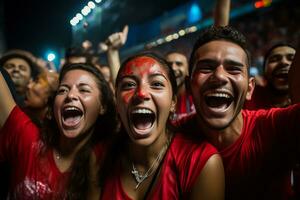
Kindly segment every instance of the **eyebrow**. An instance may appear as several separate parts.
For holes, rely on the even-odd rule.
[[[164,74],[160,73],[150,73],[149,76],[151,78],[158,76],[160,76],[167,80],[168,80]],[[130,78],[135,80],[136,82],[138,78],[138,76],[134,75],[123,75],[125,76],[121,76],[120,79],[121,80],[125,78]]]
[[[164,78],[164,79],[168,81],[167,77],[163,74],[161,73],[154,73],[149,75],[151,79],[152,78],[158,76],[160,76]]]
[[[79,87],[84,86],[88,86],[92,88],[94,88],[92,86],[86,83],[79,83],[78,85]],[[59,88],[60,87],[63,87],[61,86],[69,88],[69,85],[67,84],[60,84]],[[76,85],[77,85],[77,84],[76,83]]]
[[[218,65],[220,62],[213,59],[203,59],[198,61],[197,60],[196,65],[201,64],[207,64]],[[244,66],[244,64],[240,62],[230,59],[225,59],[224,64],[227,65],[232,65],[242,67]]]

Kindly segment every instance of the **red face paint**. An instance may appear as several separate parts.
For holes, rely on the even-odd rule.
[[[131,91],[128,91],[122,95],[122,96],[124,100],[124,102],[128,104],[130,101],[130,100],[134,94],[134,90],[129,90]]]
[[[158,73],[159,74],[164,74],[160,68],[160,66],[158,62],[154,59],[150,57],[142,56],[144,57],[139,57],[135,58],[127,63],[122,70],[120,78],[125,77],[135,76],[139,78],[137,79],[142,79],[150,74]],[[139,86],[137,86],[139,87],[128,91],[124,91],[122,95],[124,102],[129,103],[131,98],[136,94],[139,98],[143,99],[148,96],[147,95],[147,91],[146,91]],[[159,69],[156,67],[153,66],[159,66]]]
[[[133,72],[137,72],[137,74],[141,77],[146,74],[149,74],[150,72],[151,66],[152,66],[158,63],[157,62],[155,59],[148,57],[142,56],[144,57],[139,57],[132,60],[127,63],[123,69],[122,76],[129,76],[133,74],[135,73]],[[139,71],[136,71],[137,70]]]

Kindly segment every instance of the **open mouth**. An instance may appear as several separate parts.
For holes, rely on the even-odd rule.
[[[205,96],[205,101],[208,106],[214,108],[221,108],[226,109],[232,103],[233,99],[232,95],[231,95],[227,93],[223,93],[219,92],[221,93],[210,93],[206,95]]]
[[[288,77],[289,68],[285,67],[286,68],[277,68],[277,69],[273,71],[273,76],[277,78],[285,79],[289,78]]]
[[[138,130],[144,131],[150,129],[152,126],[155,120],[155,114],[152,110],[145,108],[137,108],[139,109],[135,109],[130,113],[130,117],[131,121],[132,122],[134,127]]]
[[[64,109],[62,113],[63,122],[65,126],[70,127],[75,127],[80,121],[83,115],[83,113],[79,108],[72,106],[73,107],[68,107],[64,108]]]
[[[286,71],[280,70],[282,71],[276,71],[278,72],[274,73],[274,76],[277,78],[284,79],[288,79],[288,71],[284,70]]]

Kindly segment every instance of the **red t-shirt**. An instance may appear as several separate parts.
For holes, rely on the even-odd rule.
[[[46,149],[44,144],[41,140],[40,136],[40,132],[36,125],[30,120],[26,114],[21,111],[19,107],[15,106],[1,130],[0,137],[0,161],[8,161],[11,165],[11,181],[10,186],[9,199],[20,199],[24,200],[39,199],[63,199],[64,191],[70,172],[61,173],[55,163],[53,156],[53,149]],[[99,145],[93,150],[98,158],[101,156],[103,146]]]
[[[245,110],[242,111],[243,119],[243,128],[240,137],[231,145],[219,152],[222,157],[225,170],[226,192],[226,199],[236,200],[245,199],[288,199],[291,193],[290,178],[290,170],[294,163],[299,159],[300,115],[300,103],[286,108],[275,108],[268,110],[249,111]],[[195,115],[185,119],[180,122],[182,130],[193,130],[201,135],[201,128],[198,128]]]
[[[183,94],[177,97],[176,111],[175,116],[176,114],[175,119],[178,120],[182,118],[195,113],[195,108],[193,102],[192,96],[187,93],[183,93]]]
[[[189,138],[185,135],[179,134],[175,134],[163,161],[161,171],[157,181],[147,199],[157,199],[162,200],[179,199],[179,193],[178,188],[180,187],[183,198],[187,198],[197,178],[207,161],[212,155],[217,153],[216,149],[210,144],[199,139]],[[102,200],[130,200],[131,198],[127,195],[123,189],[120,178],[120,165],[115,170],[113,177],[109,177],[104,186],[102,193]]]
[[[265,109],[269,109],[275,107],[285,107],[289,105],[291,101],[285,100],[287,102],[282,102],[283,100],[278,98],[278,95],[274,93],[270,87],[271,86],[264,86],[256,85],[250,101],[245,101],[244,109],[251,110]]]

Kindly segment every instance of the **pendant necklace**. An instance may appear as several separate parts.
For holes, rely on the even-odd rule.
[[[153,162],[149,169],[143,174],[140,172],[138,170],[135,166],[133,162],[132,163],[132,170],[131,172],[137,184],[136,183],[135,189],[139,189],[138,188],[142,182],[148,178],[154,172],[156,168],[155,167],[159,165],[160,161],[161,161],[164,154],[167,150],[170,142],[170,139],[169,139],[164,146],[163,146],[158,155]]]

